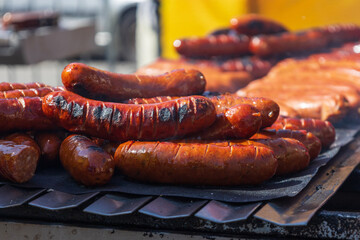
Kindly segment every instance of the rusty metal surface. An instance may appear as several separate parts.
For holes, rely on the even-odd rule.
[[[255,217],[271,222],[278,225],[289,226],[297,226],[306,225],[317,210],[321,208],[326,202],[338,189],[360,162],[360,140],[358,137],[357,139],[344,148],[345,149],[327,165],[321,169],[306,188],[298,195],[296,197],[274,200],[268,203],[255,214]]]

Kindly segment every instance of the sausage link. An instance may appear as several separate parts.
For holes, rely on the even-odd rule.
[[[199,57],[207,58],[215,56],[232,56],[247,55],[249,52],[249,45],[250,39],[245,35],[232,35],[222,34],[220,35],[213,35],[209,36],[192,38],[180,39],[174,41],[173,45],[178,53],[185,57],[192,58],[201,58]]]
[[[39,146],[41,150],[41,157],[42,155],[41,164],[42,164],[46,166],[57,166],[59,162],[59,152],[60,146],[63,140],[62,136],[57,132],[48,131],[44,132],[37,132],[35,135],[35,140]]]
[[[62,87],[43,87],[41,88],[35,88],[23,89],[19,89],[4,91],[0,92],[0,99],[18,98],[21,97],[42,97],[51,92],[56,91],[64,91],[64,88]]]
[[[205,129],[201,132],[194,135],[195,138],[200,139],[206,140],[227,139],[237,138],[242,139],[249,138],[253,135],[258,132],[262,124],[261,120],[261,116],[259,110],[252,106],[248,104],[240,104],[229,108],[226,110],[224,114],[218,114],[216,119],[214,123],[210,127]]]
[[[67,130],[114,141],[141,140],[152,140],[182,136],[199,131],[210,126],[215,121],[216,115],[215,108],[211,101],[204,97],[200,96],[186,97],[171,101],[155,104],[146,104],[142,105],[126,104],[99,101],[86,99],[74,93],[66,91],[50,93],[44,97],[43,110],[46,116],[52,119]]]
[[[252,53],[258,56],[265,57],[270,56],[283,55],[291,53],[295,53],[307,51],[317,51],[324,48],[328,45],[328,39],[327,34],[323,31],[319,29],[310,29],[310,30],[298,32],[288,32],[272,35],[260,35],[252,38],[249,44],[249,48]]]
[[[319,154],[321,150],[321,143],[319,139],[313,134],[304,130],[291,130],[287,129],[277,130],[269,129],[271,130],[263,130],[258,133],[254,134],[251,138],[252,139],[264,139],[285,138],[292,138],[297,140],[304,144],[305,146],[308,150],[310,156],[310,160],[312,160],[316,158]]]
[[[354,24],[349,23],[351,24],[338,24],[328,25],[324,27],[323,26],[324,31],[328,34],[330,45],[337,45],[342,44],[346,42],[357,41],[360,39],[360,27]]]
[[[49,87],[49,86],[43,83],[34,82],[30,83],[17,83],[1,82],[0,85],[0,91],[6,91],[18,89],[25,89],[36,88]]]
[[[259,184],[269,179],[275,174],[278,163],[274,155],[273,151],[268,148],[252,146],[218,146],[210,144],[194,143],[154,142],[145,142],[129,141],[121,144],[117,149],[115,155],[115,161],[117,166],[123,174],[131,178],[141,181],[172,184],[213,185],[230,185]]]
[[[23,183],[28,181],[34,176],[36,168],[38,163],[39,155],[38,149],[28,145],[18,144],[12,141],[0,140],[0,175],[4,178],[16,183]]]
[[[61,162],[64,167],[75,180],[80,183],[86,186],[99,186],[108,183],[113,175],[115,166],[115,162],[113,158],[100,147],[97,145],[90,139],[84,136],[78,135],[70,135],[61,144],[59,153]]]
[[[229,108],[241,104],[248,104],[253,106],[258,109],[261,114],[261,119],[262,123],[261,128],[271,126],[275,122],[279,115],[280,109],[278,104],[272,100],[267,98],[257,97],[242,97],[235,94],[224,94],[222,95],[208,97],[213,103],[215,105],[217,114],[221,114],[225,112]],[[178,98],[179,97],[165,96],[160,97],[150,98],[137,98],[126,101],[126,103],[133,104],[147,104],[163,102],[171,100]]]
[[[334,126],[328,121],[323,121],[318,119],[306,118],[291,118],[280,116],[273,125],[267,129],[275,129],[277,130],[282,129],[301,130],[305,130],[312,133],[321,140],[322,148],[328,148],[335,140],[336,135]]]
[[[244,34],[250,36],[252,36],[262,34],[272,34],[284,32],[287,32],[287,29],[280,23],[268,18],[255,14],[249,14],[245,15],[241,15],[243,16],[233,18],[230,20],[230,24],[231,28],[238,32],[240,34]]]
[[[0,99],[0,121],[1,127],[0,132],[22,131],[27,130],[50,130],[56,128],[55,124],[43,114],[42,107],[42,98],[37,97],[29,98],[21,98],[14,99]]]
[[[14,133],[4,137],[4,140],[14,142],[19,145],[25,145],[30,146],[34,148],[38,151],[38,158],[40,158],[40,153],[41,153],[39,145],[36,142],[31,136],[25,133]]]
[[[121,74],[105,71],[91,67],[81,63],[71,63],[65,67],[61,75],[63,84],[67,90],[71,91],[92,99],[114,101],[119,101],[136,97],[152,97],[164,95],[181,96],[186,96],[196,94],[202,94],[205,89],[206,82],[204,76],[201,72],[192,69],[186,70],[182,69],[169,72],[157,76],[128,74]]]

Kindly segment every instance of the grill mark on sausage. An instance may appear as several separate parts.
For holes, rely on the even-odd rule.
[[[171,116],[171,111],[167,108],[166,107],[161,109],[160,108],[159,115],[159,120],[163,122],[166,122],[170,120]]]
[[[142,135],[143,131],[143,125],[145,113],[144,111],[144,107],[145,106],[141,105],[140,112],[139,121],[140,119],[138,133],[137,137],[140,139]]]

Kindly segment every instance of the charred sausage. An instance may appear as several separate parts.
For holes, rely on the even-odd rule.
[[[258,109],[261,114],[261,118],[262,122],[261,128],[271,126],[275,122],[279,115],[280,109],[278,104],[272,100],[267,98],[257,97],[244,97],[238,96],[234,94],[222,94],[224,95],[213,96],[208,98],[212,101],[216,108],[217,114],[223,113],[229,108],[241,104],[248,104],[253,106]],[[147,104],[163,102],[171,100],[178,98],[179,97],[163,96],[164,97],[144,98],[137,98],[126,101],[126,103],[135,104]]]
[[[123,174],[133,179],[150,182],[173,184],[212,185],[228,185],[259,184],[269,179],[275,174],[278,163],[274,155],[273,151],[268,148],[252,146],[218,146],[210,144],[194,143],[156,142],[145,142],[129,141],[121,144],[117,149],[115,155],[116,164]]]
[[[202,37],[190,38],[178,39],[174,41],[173,45],[178,53],[185,57],[192,58],[201,58],[199,57],[207,58],[215,56],[234,56],[245,55],[249,53],[249,45],[250,39],[245,35],[232,35],[222,34],[220,35],[214,35]]]
[[[211,101],[204,97],[198,96],[180,98],[176,100],[155,104],[136,105],[97,101],[84,98],[74,93],[66,91],[50,93],[44,97],[43,110],[46,116],[52,119],[64,128],[73,132],[84,133],[88,135],[114,141],[125,141],[133,139],[152,140],[182,136],[199,131],[210,126],[215,121],[216,115],[215,108]]]
[[[65,67],[61,75],[63,84],[67,90],[71,91],[92,99],[114,101],[119,101],[136,97],[151,97],[164,95],[183,96],[198,94],[200,94],[204,91],[206,83],[204,75],[200,72],[192,69],[186,70],[181,69],[155,76],[130,74],[121,74],[105,71],[91,67],[81,63],[71,63]]]
[[[248,15],[243,15],[239,17],[232,18],[230,21],[231,28],[238,32],[239,34],[243,34],[251,36],[262,34],[272,34],[284,32],[287,32],[287,29],[280,23],[271,19],[255,14],[246,14]]]
[[[70,135],[61,144],[59,153],[61,162],[64,167],[75,180],[80,183],[86,186],[96,186],[103,185],[109,182],[114,173],[115,163],[114,159],[100,147],[97,145],[90,139],[84,136],[78,135]]]
[[[271,130],[263,130],[258,133],[257,133],[250,138],[253,139],[265,139],[286,138],[292,138],[297,140],[304,144],[306,148],[307,148],[310,156],[310,160],[312,160],[316,158],[319,154],[321,150],[321,143],[319,139],[313,134],[311,132],[307,132],[304,130],[290,130],[286,129],[282,130],[275,130],[269,129]]]

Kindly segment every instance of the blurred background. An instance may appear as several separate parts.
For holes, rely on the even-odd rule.
[[[0,12],[2,16],[8,12],[50,11],[58,13],[58,26],[16,30],[4,27],[0,33],[0,75],[1,81],[17,82],[43,82],[53,85],[61,85],[60,73],[69,62],[80,61],[102,69],[125,73],[132,73],[138,68],[152,62],[159,57],[170,58],[179,58],[172,44],[177,39],[184,37],[203,36],[216,29],[227,27],[232,17],[248,13],[257,13],[269,17],[282,23],[292,30],[304,29],[309,27],[335,23],[350,22],[360,24],[360,18],[356,12],[360,5],[360,1],[352,0],[337,1],[333,0],[271,0],[169,0],[0,0]]]

